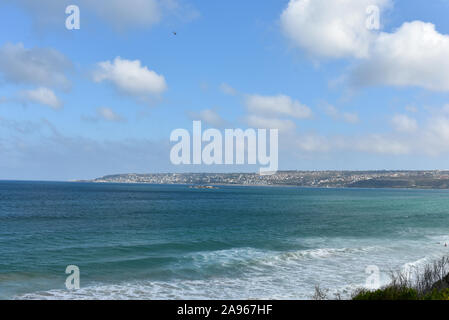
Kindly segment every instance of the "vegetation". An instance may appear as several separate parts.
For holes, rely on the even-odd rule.
[[[401,272],[393,274],[391,283],[380,289],[372,291],[364,289],[356,290],[352,297],[353,300],[449,300],[449,257],[445,257],[441,259],[425,266],[421,269],[416,269],[412,272],[406,273]]]
[[[392,280],[389,284],[377,290],[359,289],[352,294],[352,300],[449,300],[449,257],[445,257],[421,268],[417,268],[407,273],[401,272],[391,273]],[[339,292],[333,298],[328,296],[328,291],[316,286],[313,298],[316,300],[341,299]]]

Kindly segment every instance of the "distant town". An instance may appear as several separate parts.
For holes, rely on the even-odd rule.
[[[435,170],[431,171],[280,171],[273,175],[261,175],[254,173],[171,173],[149,174],[117,174],[80,182],[111,183],[136,183],[161,184],[210,185],[236,185],[259,186],[293,186],[327,188],[402,188],[437,189],[449,189],[449,171],[440,171]]]

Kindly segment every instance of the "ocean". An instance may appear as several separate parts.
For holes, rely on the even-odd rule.
[[[318,189],[290,187],[258,187],[224,186],[212,190],[194,189],[181,185],[110,184],[51,182],[5,182],[0,182],[0,299],[312,299],[315,285],[348,298],[354,289],[365,286],[368,266],[379,267],[381,283],[388,283],[390,272],[419,266],[448,254],[449,234],[449,190],[352,189]],[[67,265],[77,265],[80,271],[80,290],[66,290]]]

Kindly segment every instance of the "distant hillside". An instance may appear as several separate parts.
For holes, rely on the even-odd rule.
[[[403,178],[397,179],[387,179],[373,179],[358,181],[349,185],[349,187],[366,188],[409,188],[432,189],[449,189],[449,179],[431,178],[427,178],[411,177],[408,179]]]
[[[328,188],[408,188],[431,189],[449,189],[449,171],[280,171],[273,175],[263,176],[253,173],[179,173],[143,174],[122,174],[110,175],[88,181],[90,182],[105,183],[137,183],[160,184],[217,185],[269,185],[315,187]]]

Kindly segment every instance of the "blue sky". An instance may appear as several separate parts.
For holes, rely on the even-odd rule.
[[[0,179],[28,179],[61,180],[93,178],[101,175],[126,172],[253,171],[258,169],[246,166],[172,166],[169,159],[170,132],[177,128],[191,129],[193,120],[201,120],[205,126],[223,128],[279,128],[279,169],[319,170],[331,169],[448,169],[449,134],[449,22],[446,15],[449,10],[449,1],[371,0],[214,1],[168,0],[96,1],[2,0],[0,6],[0,153]],[[81,29],[67,31],[65,9],[68,4],[78,4],[81,15]],[[368,30],[365,25],[366,16],[365,7],[376,4],[380,11],[380,30]],[[143,81],[126,82],[130,73]]]

